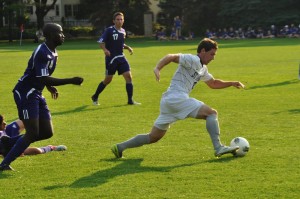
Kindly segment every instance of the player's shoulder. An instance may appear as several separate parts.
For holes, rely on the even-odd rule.
[[[106,32],[113,32],[115,30],[114,26],[110,26],[106,28],[105,31]]]
[[[199,60],[199,57],[197,55],[191,54],[185,54],[179,53],[179,56],[183,59],[195,60]]]

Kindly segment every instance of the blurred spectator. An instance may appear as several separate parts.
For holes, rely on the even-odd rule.
[[[170,40],[176,40],[176,34],[175,27],[172,27],[172,28],[170,36]]]
[[[182,26],[181,21],[179,17],[180,16],[176,16],[174,19],[174,26],[176,33],[176,40],[180,39],[181,37],[181,30]]]
[[[168,37],[167,39],[166,34],[163,28],[160,28],[156,33],[156,39],[160,41],[164,40],[168,40]]]

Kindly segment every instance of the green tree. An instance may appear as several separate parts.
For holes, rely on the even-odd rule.
[[[292,23],[299,23],[300,19],[300,0],[220,0],[212,0],[208,1],[200,0],[161,0],[159,6],[161,7],[162,11],[163,20],[159,21],[161,24],[168,26],[172,25],[173,18],[178,15],[182,18],[183,24],[183,28],[185,31],[192,30],[197,33],[203,34],[206,29],[229,27],[231,26],[236,27],[246,27],[250,26],[255,27],[259,26],[266,27],[272,24],[279,26]]]
[[[12,29],[15,25],[19,26],[21,24],[16,24],[16,18],[20,19],[21,17],[22,19],[22,11],[24,4],[19,0],[1,0],[0,3],[1,3],[0,10],[1,22],[2,20],[4,16],[7,19],[8,23],[8,38],[9,42],[12,42],[13,40],[13,34]],[[3,22],[0,23],[3,28]]]
[[[81,18],[89,18],[91,23],[98,29],[102,29],[105,27],[112,25],[112,17],[113,13],[119,11],[124,13],[125,19],[124,28],[133,32],[137,34],[143,34],[144,27],[143,22],[144,13],[149,11],[149,4],[150,4],[149,0],[111,0],[113,1],[101,0],[96,1],[94,0],[81,0],[81,5],[86,9],[82,13]]]
[[[35,11],[37,18],[37,29],[39,29],[43,28],[44,24],[44,18],[51,9],[54,9],[55,3],[58,1],[56,0],[52,0],[52,3],[49,5],[47,5],[47,0],[34,0],[34,3],[36,7],[36,13]]]
[[[270,24],[281,25],[292,23],[298,23],[300,20],[300,14],[299,16],[300,8],[300,0],[275,0],[277,1],[269,0],[249,0],[245,1],[237,0],[221,0],[221,9],[219,13],[219,18],[221,19],[222,25],[245,26],[269,26]]]
[[[218,23],[217,18],[217,14],[220,8],[219,0],[212,0],[208,1],[198,0],[165,0],[160,2],[159,6],[164,14],[164,20],[159,22],[168,27],[173,26],[174,16],[178,16],[182,19],[183,29],[183,33],[187,33],[190,30],[197,33],[204,32],[205,29],[211,27],[216,27]]]

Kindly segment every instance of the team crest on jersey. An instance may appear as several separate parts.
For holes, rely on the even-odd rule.
[[[52,59],[51,55],[47,55],[48,60],[49,59]]]

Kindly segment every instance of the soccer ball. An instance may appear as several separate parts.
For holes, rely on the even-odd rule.
[[[239,149],[235,152],[232,154],[236,157],[241,157],[245,156],[248,152],[250,148],[249,142],[244,138],[242,137],[237,137],[233,139],[230,144],[231,148],[233,146],[239,146]]]

